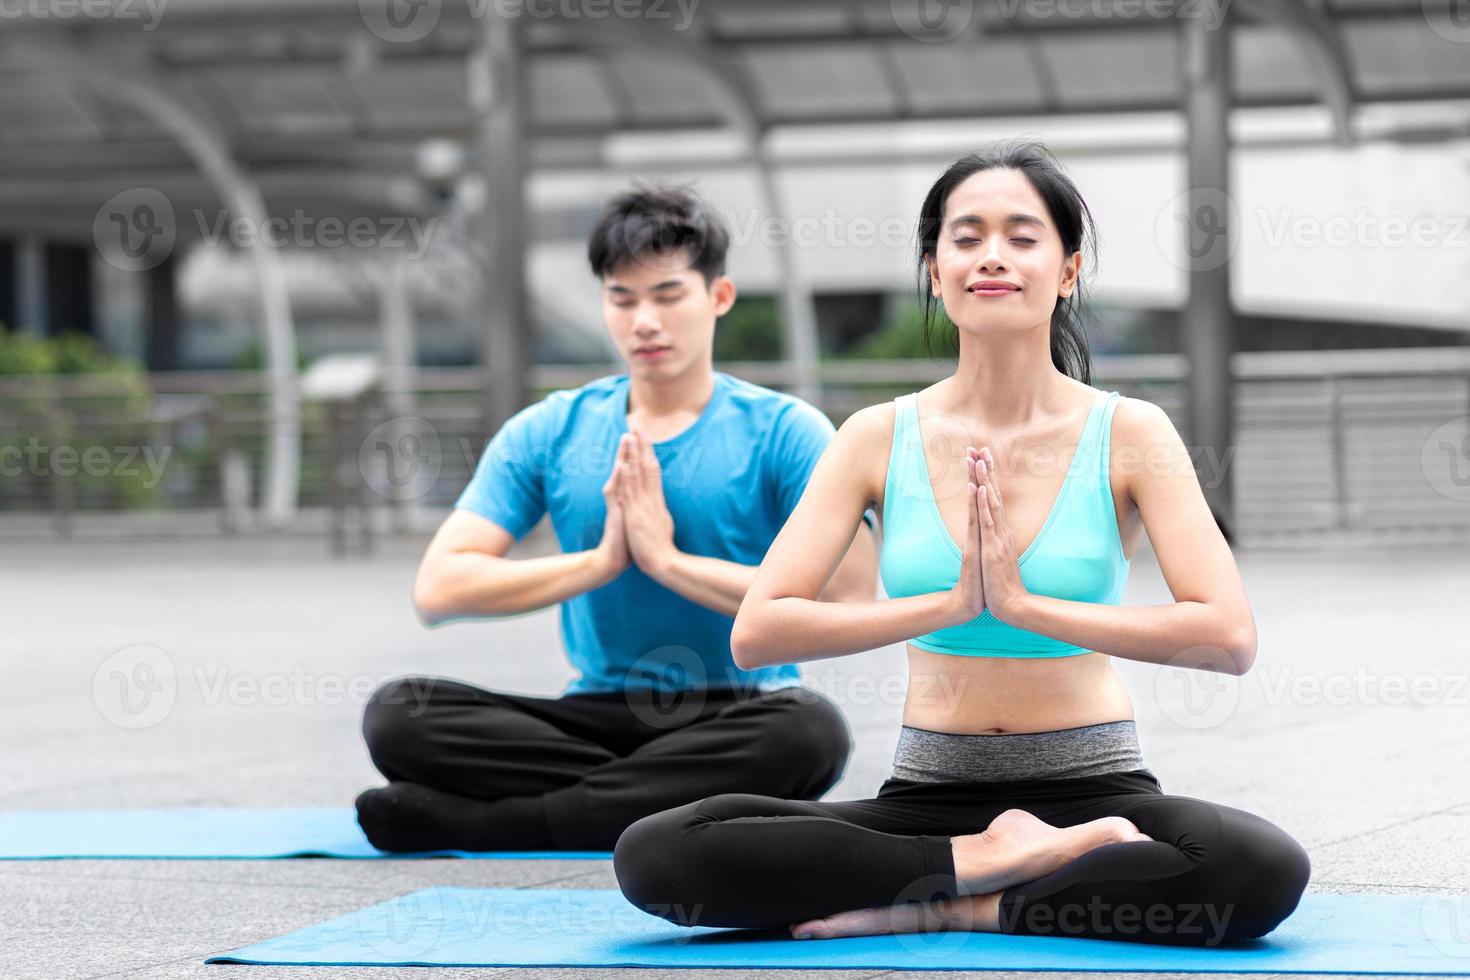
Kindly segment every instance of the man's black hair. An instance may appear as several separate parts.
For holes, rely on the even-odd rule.
[[[707,285],[724,273],[730,235],[724,223],[697,194],[686,188],[659,188],[640,185],[617,195],[609,201],[591,232],[588,244],[588,258],[594,275],[601,279],[627,261],[674,253],[681,250],[688,256],[691,266],[703,276]]]

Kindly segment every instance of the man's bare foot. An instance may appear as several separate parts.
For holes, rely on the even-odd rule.
[[[842,937],[940,931],[998,931],[999,893],[990,895],[967,895],[949,901],[854,910],[794,924],[789,929],[795,939],[826,939]]]
[[[951,841],[957,882],[963,894],[985,894],[999,892],[1012,885],[1035,880],[1054,871],[1092,849],[1109,844],[1152,840],[1124,817],[1107,817],[1064,828],[1054,827],[1022,809],[1002,811],[982,833],[953,837]]]

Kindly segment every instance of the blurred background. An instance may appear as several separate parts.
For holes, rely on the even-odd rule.
[[[926,351],[917,320],[912,245],[921,194],[948,161],[991,138],[1042,138],[1078,180],[1101,232],[1091,265],[1097,385],[1154,400],[1176,417],[1217,517],[1240,546],[1470,539],[1470,10],[1459,0],[253,0],[23,0],[0,12],[0,538],[317,535],[339,554],[366,550],[384,535],[422,536],[442,519],[490,434],[516,409],[548,392],[616,370],[583,240],[604,197],[635,179],[693,184],[730,223],[739,302],[717,329],[717,368],[809,398],[839,423],[853,410],[943,378],[953,362]]]
[[[1464,601],[1470,586],[1470,4],[1444,0],[0,0],[0,600],[7,615],[0,664],[14,681],[0,724],[0,809],[345,805],[381,780],[359,739],[362,705],[377,685],[404,673],[446,676],[502,691],[554,697],[570,678],[554,606],[520,618],[425,630],[409,599],[418,559],[501,422],[546,392],[623,370],[607,340],[583,241],[604,198],[635,180],[692,184],[729,222],[739,302],[716,328],[716,368],[809,399],[839,424],[855,409],[925,387],[954,370],[945,351],[926,351],[917,316],[913,237],[922,194],[951,160],[994,138],[1039,137],[1062,159],[1096,216],[1100,249],[1085,257],[1096,386],[1156,402],[1172,415],[1232,546],[1259,626],[1258,664],[1244,678],[1114,658],[1133,695],[1144,755],[1168,792],[1214,800],[1271,818],[1309,847],[1318,890],[1464,893],[1470,843],[1470,770]],[[203,976],[202,957],[435,882],[485,883],[485,862],[426,862],[409,878],[388,862],[36,862],[5,862],[4,934],[34,962],[16,978],[152,963],[131,977]],[[869,798],[890,771],[908,676],[903,647],[802,664],[803,681],[838,703],[854,733],[853,759],[829,799]],[[1124,605],[1174,602],[1147,540],[1132,561]],[[611,867],[600,865],[550,879],[611,888]],[[545,521],[512,554],[556,549]]]

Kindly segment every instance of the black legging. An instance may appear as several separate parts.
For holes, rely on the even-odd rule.
[[[717,793],[740,791],[816,800],[841,778],[851,749],[850,731],[839,709],[814,690],[797,687],[767,692],[707,689],[651,693],[636,690],[546,698],[492,691],[448,679],[417,677],[392,681],[375,692],[364,711],[363,732],[371,758],[391,786],[364,792],[357,800],[358,819],[371,843],[384,850],[610,850],[623,830],[638,818]]]
[[[683,925],[760,928],[779,927],[844,911],[957,897],[950,837],[981,832],[1005,809],[1022,809],[1056,826],[1071,826],[1105,816],[1124,816],[1153,840],[1099,846],[1044,877],[1005,889],[999,906],[1001,932],[1208,946],[1266,934],[1294,910],[1310,876],[1309,856],[1291,836],[1261,817],[1231,807],[1187,797],[1165,795],[1149,770],[1089,777],[988,783],[925,783],[888,779],[874,800],[807,802],[744,794],[717,795],[646,817],[629,827],[617,842],[613,865],[622,892],[635,906]]]

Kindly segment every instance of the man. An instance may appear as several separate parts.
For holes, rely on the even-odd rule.
[[[362,727],[373,762],[390,783],[357,799],[358,820],[372,843],[384,850],[610,850],[625,827],[646,815],[719,793],[743,792],[816,800],[842,775],[850,749],[850,732],[835,705],[801,685],[795,664],[742,671],[733,662],[728,642],[734,616],[765,552],[792,510],[834,429],[827,417],[802,400],[712,370],[715,323],[734,303],[736,288],[724,270],[729,235],[719,218],[687,190],[639,188],[612,199],[591,234],[587,256],[602,285],[605,325],[627,372],[556,393],[514,415],[490,441],[469,484],[427,549],[414,586],[414,603],[425,624],[519,614],[560,602],[563,639],[579,677],[557,698],[522,697],[432,678],[401,678],[373,694]],[[869,526],[861,527],[822,598],[833,601],[875,597],[876,551]],[[563,553],[514,561],[503,556],[548,512]]]

